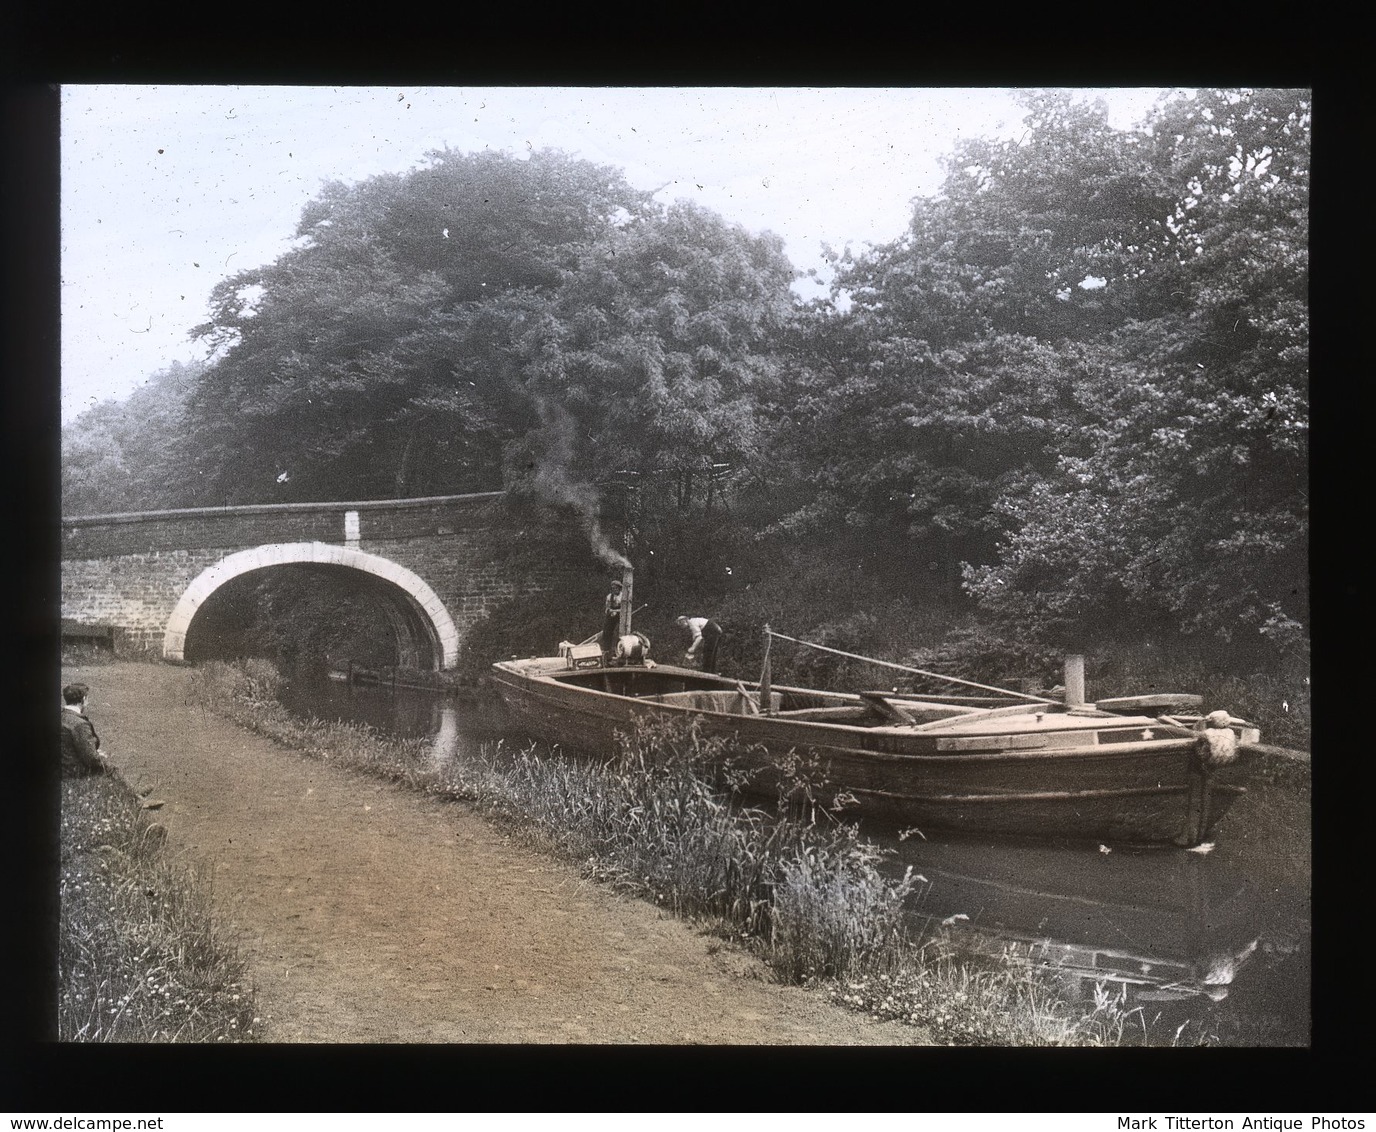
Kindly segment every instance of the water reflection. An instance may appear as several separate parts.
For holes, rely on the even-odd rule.
[[[901,838],[899,830],[872,827],[865,834],[895,851],[887,867],[899,874],[908,867],[923,878],[913,902],[913,923],[927,936],[953,938],[974,949],[1054,972],[1065,994],[1087,1004],[1106,987],[1129,1009],[1141,1007],[1146,1019],[1173,1028],[1190,1019],[1245,1044],[1309,1044],[1309,895],[1307,851],[1276,855],[1276,844],[1302,835],[1298,830],[1276,830],[1260,844],[1244,836],[1225,846],[1222,839],[1211,852],[982,840],[951,835]]]
[[[926,878],[916,908],[925,928],[949,927],[990,937],[1016,956],[1056,967],[1067,975],[1145,988],[1154,987],[1182,996],[1201,992],[1217,996],[1256,949],[1260,930],[1257,895],[1245,876],[1213,868],[1207,858],[1171,850],[1102,852],[1077,846],[1002,844],[955,839],[916,841],[897,842],[898,860]]]
[[[402,738],[432,739],[428,752],[435,766],[441,766],[462,755],[475,754],[482,744],[502,736],[504,721],[499,704],[486,697],[441,695],[428,690],[380,685],[359,685],[329,678],[322,674],[305,674],[293,676],[278,697],[288,709],[301,717],[366,725],[382,733]]]
[[[1221,828],[1211,853],[969,838],[951,834],[903,837],[897,828],[866,824],[861,833],[894,851],[886,866],[900,875],[907,866],[923,878],[912,905],[912,922],[919,931],[1055,972],[1066,995],[1088,1003],[1106,986],[1162,1024],[1199,1021],[1235,1044],[1309,1044],[1309,872],[1307,807],[1283,815],[1274,805],[1250,805],[1244,800]],[[413,689],[361,686],[321,679],[294,681],[282,699],[297,714],[365,723],[391,735],[432,739],[428,756],[435,767],[469,755],[506,734],[505,716],[495,696],[448,697]]]

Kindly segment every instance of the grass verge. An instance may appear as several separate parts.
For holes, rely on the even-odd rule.
[[[62,1041],[127,1042],[244,1042],[257,1040],[259,1028],[246,964],[214,908],[209,880],[198,871],[184,869],[165,855],[166,829],[148,818],[136,793],[116,774],[63,780],[61,825],[58,1035]]]

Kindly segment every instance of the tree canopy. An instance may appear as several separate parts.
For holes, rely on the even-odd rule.
[[[71,516],[160,509],[182,505],[182,454],[176,442],[183,434],[185,403],[206,368],[202,363],[175,363],[151,376],[147,382],[122,401],[106,400],[88,410],[62,432],[61,502],[63,514]]]
[[[1102,378],[1086,389],[1082,425],[1059,455],[1058,474],[1035,488],[1009,532],[999,564],[969,570],[973,592],[989,606],[1026,618],[1072,619],[1165,611],[1182,626],[1246,644],[1258,634],[1285,648],[1300,645],[1307,628],[1308,217],[1309,99],[1302,91],[1204,92],[1167,103],[1151,121],[1151,173],[1174,189],[1164,237],[1136,275],[1133,315],[1098,343]]]
[[[331,184],[305,210],[297,230],[298,247],[268,266],[243,273],[215,288],[211,320],[195,331],[222,352],[187,408],[196,439],[197,486],[209,502],[238,503],[258,498],[319,499],[401,496],[500,488],[501,448],[532,423],[520,396],[519,336],[526,321],[538,320],[569,272],[624,219],[645,213],[647,201],[618,172],[548,151],[521,160],[493,153],[432,152],[427,166],[408,174],[383,175],[356,185]]]
[[[585,440],[578,446],[582,464],[569,472],[588,483],[614,470],[642,477],[702,475],[705,483],[714,465],[741,465],[761,454],[765,442],[758,425],[759,399],[771,396],[781,380],[777,343],[794,310],[789,288],[794,274],[777,237],[752,235],[697,206],[683,203],[619,227],[567,278],[542,320],[523,337],[527,365],[524,389],[544,408],[540,426],[526,436],[525,453],[547,450],[570,428]]]
[[[807,374],[789,405],[783,438],[796,472],[817,487],[778,526],[821,538],[863,530],[930,586],[941,582],[929,565],[962,563],[966,589],[1013,630],[1067,643],[1165,620],[1179,629],[1294,646],[1307,625],[1306,547],[1308,96],[1302,91],[1204,91],[1167,100],[1138,131],[1114,130],[1103,107],[1077,101],[1064,91],[1027,94],[1025,132],[1017,142],[970,139],[955,146],[941,193],[915,202],[910,228],[900,239],[840,263],[831,304],[813,322]]]

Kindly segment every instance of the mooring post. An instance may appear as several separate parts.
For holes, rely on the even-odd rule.
[[[1078,654],[1066,655],[1064,684],[1065,688],[1065,702],[1068,707],[1082,705],[1086,702],[1085,691],[1084,657]]]

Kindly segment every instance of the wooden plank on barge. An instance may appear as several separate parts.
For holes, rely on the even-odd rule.
[[[991,735],[972,737],[937,737],[935,748],[939,751],[993,751],[1031,749],[1041,749],[1050,746],[1047,735],[1033,735],[1010,733],[1001,735]]]

